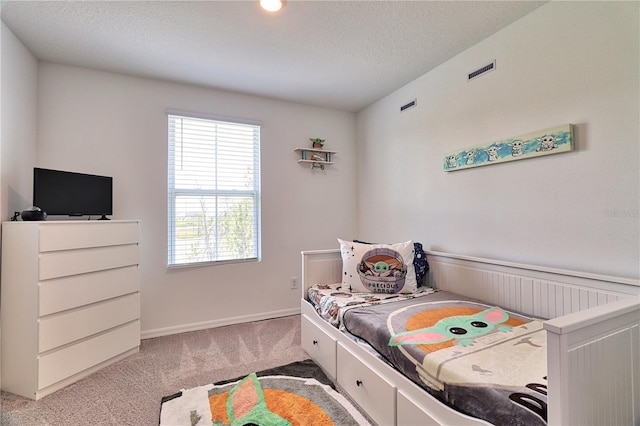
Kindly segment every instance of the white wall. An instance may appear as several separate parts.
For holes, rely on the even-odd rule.
[[[336,245],[335,235],[353,234],[355,230],[355,163],[356,123],[355,114],[182,85],[41,62],[38,80],[38,137],[36,166],[114,176],[114,218],[136,218],[142,220],[141,264],[142,278],[142,323],[143,337],[289,314],[299,312],[300,290],[290,290],[290,278],[301,274],[300,250],[332,247]],[[167,108],[258,120],[262,121],[262,262],[248,263],[167,270],[167,193]],[[313,171],[297,163],[296,146],[309,146],[309,137],[327,138],[326,148],[338,151],[335,164],[324,171]]]
[[[32,165],[35,160],[36,134],[37,62],[35,58],[5,25],[0,22],[0,166],[0,221],[8,220],[14,211],[21,211],[29,207],[31,202],[32,180]]]
[[[5,221],[16,211],[22,211],[29,207],[32,201],[33,164],[35,160],[36,140],[37,60],[4,24],[0,22],[1,30],[1,68],[0,145],[0,220]]]
[[[138,218],[143,221],[142,258],[143,337],[291,313],[298,309],[299,292],[288,289],[289,277],[300,274],[299,250],[337,247],[335,237],[391,241],[414,238],[432,249],[638,278],[639,236],[639,152],[638,3],[552,2],[361,112],[356,119],[353,114],[188,86],[46,63],[36,65],[33,58],[2,24],[2,131],[1,172],[2,219],[30,204],[32,166],[114,175],[115,218]],[[262,120],[263,262],[216,266],[166,271],[166,108]],[[576,152],[448,173],[442,171],[442,153],[530,132],[565,123],[576,124]],[[327,138],[328,148],[338,150],[337,164],[324,172],[312,172],[297,163],[293,149],[315,136]],[[497,70],[467,84],[466,73],[496,58]],[[399,115],[399,106],[417,96],[419,107]]]
[[[390,95],[358,114],[358,236],[363,239],[393,241],[411,238],[423,242],[426,248],[498,259],[639,278],[639,140],[639,2],[550,2],[517,22]],[[443,169],[443,153],[516,136],[568,123],[575,124],[576,148],[574,152],[446,173]],[[467,83],[467,73],[496,59],[496,70]],[[418,107],[400,114],[399,107],[417,96]]]

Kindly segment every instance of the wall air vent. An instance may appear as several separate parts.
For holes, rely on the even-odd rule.
[[[468,81],[469,81],[487,73],[488,72],[494,70],[496,66],[496,62],[494,59],[494,61],[469,73],[468,76]]]
[[[403,112],[409,109],[413,108],[417,106],[417,98],[400,107],[400,112]]]

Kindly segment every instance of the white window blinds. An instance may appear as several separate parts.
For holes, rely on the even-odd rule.
[[[208,262],[250,260],[258,260],[260,255],[260,125],[229,122],[168,113],[168,227],[169,235],[168,266],[174,266]]]

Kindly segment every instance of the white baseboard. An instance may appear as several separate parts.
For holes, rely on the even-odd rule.
[[[175,326],[141,331],[141,339],[146,339],[158,337],[213,328],[224,326],[276,318],[300,314],[300,307],[277,311],[267,312],[257,314],[234,317],[202,322],[186,324]]]

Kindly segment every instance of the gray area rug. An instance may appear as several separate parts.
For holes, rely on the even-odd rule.
[[[139,353],[120,361],[38,401],[34,401],[5,392],[0,394],[0,425],[7,426],[62,425],[66,426],[83,425],[158,425],[161,398],[181,390],[240,377],[255,372],[307,359],[308,355],[300,347],[300,315],[286,317],[143,340]]]

